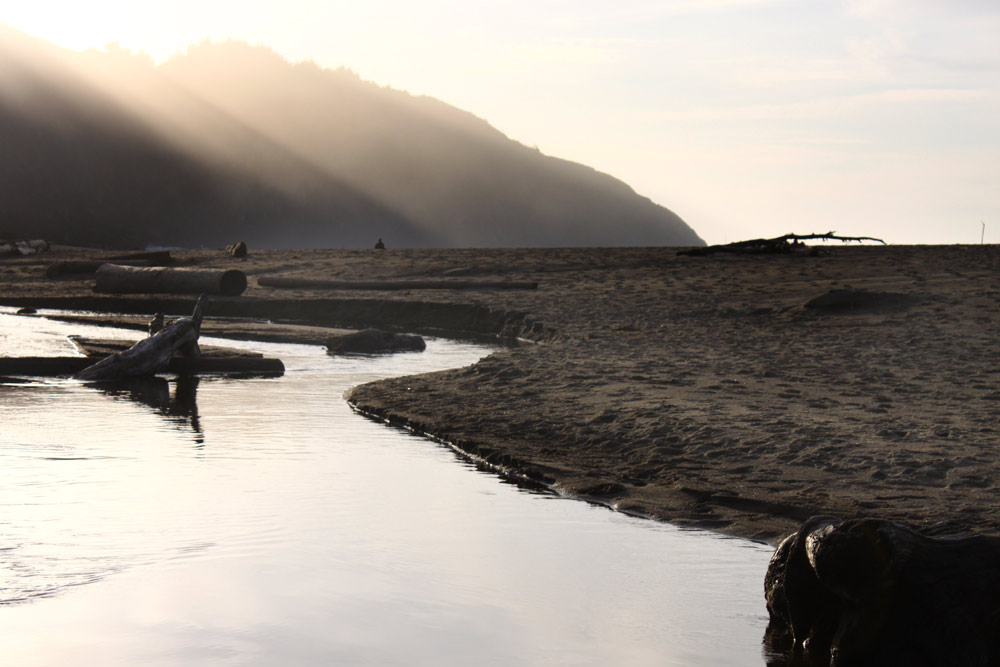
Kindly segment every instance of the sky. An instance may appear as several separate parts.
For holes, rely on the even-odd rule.
[[[236,39],[268,46],[291,60],[312,60],[323,67],[346,67],[377,84],[437,98],[478,115],[511,138],[551,155],[583,163],[621,179],[641,194],[681,215],[709,244],[796,233],[829,232],[878,237],[894,243],[1000,243],[1000,2],[993,0],[509,0],[504,1],[410,0],[155,0],[0,0],[0,22],[71,49],[103,48],[111,42],[161,61],[201,40]]]

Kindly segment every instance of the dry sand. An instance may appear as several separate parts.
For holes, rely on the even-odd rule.
[[[251,286],[242,297],[213,299],[209,312],[291,318],[324,326],[377,324],[450,334],[519,334],[538,342],[504,349],[468,368],[378,382],[353,389],[349,399],[359,408],[441,438],[513,474],[564,492],[652,518],[772,541],[812,513],[879,517],[947,531],[1000,532],[1000,293],[1000,246],[866,247],[835,245],[790,255],[678,257],[673,249],[294,251],[253,252],[245,263],[214,252],[177,252],[184,262],[246,270]],[[0,263],[0,303],[82,307],[148,313],[164,299],[136,297],[93,298],[87,279],[45,279],[44,266],[51,261],[94,254],[67,250]],[[538,290],[327,292],[257,287],[252,276],[265,274],[322,279],[484,278],[539,281]],[[837,290],[865,291],[853,308],[838,307],[836,299],[807,309],[807,301]]]

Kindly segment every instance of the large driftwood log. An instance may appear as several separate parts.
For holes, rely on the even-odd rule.
[[[806,240],[837,240],[843,242],[859,242],[867,241],[880,243],[886,245],[883,240],[871,237],[854,237],[838,236],[832,231],[824,234],[787,234],[779,237],[768,239],[755,239],[678,251],[676,255],[689,256],[704,256],[719,253],[768,254],[779,254],[788,253],[805,245],[800,242]]]
[[[780,544],[769,565],[765,580],[765,596],[771,621],[764,641],[773,650],[789,653],[788,665],[883,666],[893,664],[913,666],[964,665],[1000,665],[1000,538],[984,536],[933,538],[896,523],[872,519],[840,521],[831,517],[813,517]]]
[[[537,289],[539,283],[527,281],[446,280],[371,280],[367,281],[351,280],[324,280],[274,276],[260,276],[257,281],[259,286],[294,289],[342,290],[425,290],[448,289],[462,290],[469,289]]]
[[[236,269],[222,270],[175,268],[154,268],[126,266],[108,263],[101,266],[96,273],[95,291],[114,293],[149,294],[160,293],[183,294],[213,294],[231,296],[238,296],[247,288],[247,280],[244,273]]]
[[[197,343],[207,295],[201,295],[190,317],[182,318],[165,327],[154,335],[139,342],[127,350],[113,354],[77,373],[76,379],[87,381],[109,381],[138,376],[151,375],[165,371],[172,357],[176,354],[196,357],[200,355]]]

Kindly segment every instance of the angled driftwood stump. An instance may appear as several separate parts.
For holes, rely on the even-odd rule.
[[[191,316],[179,319],[128,349],[111,355],[77,373],[74,378],[86,381],[109,381],[138,376],[152,375],[166,370],[172,357],[176,354],[189,357],[201,356],[197,341],[199,337],[204,308],[208,297],[203,294],[198,301]]]

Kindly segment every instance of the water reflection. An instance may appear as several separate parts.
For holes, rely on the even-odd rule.
[[[794,660],[792,651],[793,643],[790,635],[775,623],[769,622],[763,637],[764,656],[766,663],[766,667],[809,667],[812,663],[802,656],[798,656],[800,660]]]
[[[673,667],[743,667],[764,664],[760,641],[767,618],[760,586],[772,549],[645,521],[548,495],[521,492],[456,462],[450,451],[357,416],[341,397],[357,383],[471,364],[489,350],[431,339],[426,352],[389,359],[333,359],[317,346],[230,343],[283,359],[286,375],[269,380],[185,379],[94,388],[67,380],[0,386],[0,468],[0,640],[6,665],[86,664],[147,666],[321,664],[384,665],[653,665]],[[42,328],[9,349],[57,355],[76,328],[40,321],[7,323],[0,312],[0,334],[27,323]],[[191,437],[212,432],[212,446],[191,453]]]
[[[142,404],[152,409],[154,413],[164,417],[166,423],[185,432],[189,429],[193,432],[195,445],[201,448],[204,444],[204,432],[200,423],[197,402],[197,391],[200,380],[198,376],[179,376],[174,380],[175,388],[171,395],[170,382],[159,376],[148,376],[131,378],[110,382],[93,383],[89,385],[108,395],[118,399],[125,399]]]

